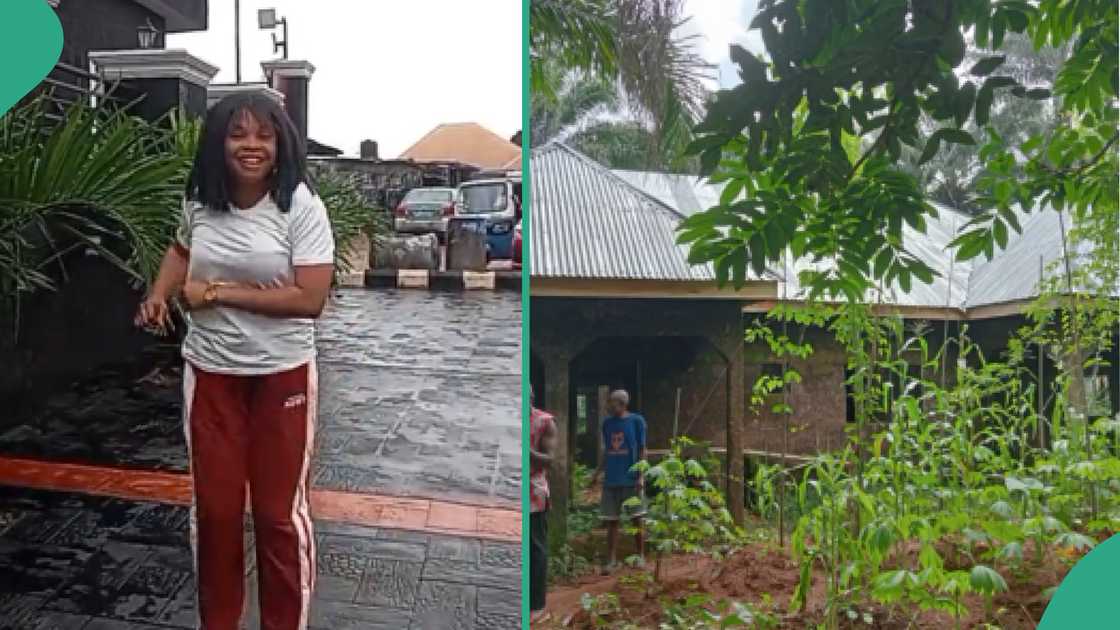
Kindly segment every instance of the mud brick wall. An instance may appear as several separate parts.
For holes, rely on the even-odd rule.
[[[681,394],[678,433],[722,447],[726,445],[727,389],[727,368],[725,359],[707,340],[688,338],[679,340],[671,352],[652,354],[643,365],[643,404],[649,425],[648,434],[649,449],[668,449],[671,440],[677,388],[681,388]]]
[[[807,331],[805,341],[813,345],[814,353],[807,361],[792,360],[789,367],[800,373],[803,382],[790,385],[788,401],[794,412],[789,419],[788,449],[790,453],[808,455],[838,447],[844,443],[846,419],[845,369],[846,357],[842,347],[824,331]],[[748,344],[745,351],[746,437],[746,449],[781,453],[784,447],[785,415],[772,412],[773,403],[782,401],[780,393],[774,392],[769,403],[761,404],[757,413],[752,410],[750,401],[752,388],[762,372],[764,364],[780,364],[782,360],[771,355],[768,347],[762,344]]]
[[[576,447],[572,390],[579,386],[608,384],[597,380],[610,372],[605,371],[581,384],[581,370],[593,369],[592,353],[604,351],[595,347],[621,338],[643,346],[648,344],[663,355],[661,361],[652,361],[638,346],[621,356],[627,360],[646,357],[646,364],[641,372],[642,394],[636,402],[649,419],[651,447],[663,445],[672,431],[672,417],[677,383],[682,383],[689,398],[682,397],[682,418],[691,418],[687,411],[710,387],[713,372],[726,364],[727,372],[722,385],[718,383],[709,403],[723,404],[702,411],[695,433],[724,435],[729,424],[742,428],[742,406],[727,406],[727,401],[742,398],[742,302],[731,300],[580,299],[532,297],[531,302],[531,381],[536,392],[537,405],[555,414],[559,431],[558,461],[553,468],[553,479],[550,536],[563,540],[570,489],[562,480],[570,480],[568,459]],[[677,361],[685,363],[683,371],[674,368]],[[685,342],[683,349],[670,345]],[[675,337],[677,342],[665,341]]]
[[[721,446],[725,445],[727,408],[727,361],[710,342],[701,337],[614,337],[598,340],[572,363],[572,380],[578,385],[628,389],[632,398],[631,408],[646,417],[648,428],[648,445],[650,449],[664,449],[669,447],[673,431],[677,388],[681,390],[678,433]],[[588,434],[576,439],[581,461],[593,466],[594,458],[587,455],[596,451],[597,429],[600,414],[593,398],[589,403]],[[607,377],[611,363],[621,372],[630,372],[625,379]]]

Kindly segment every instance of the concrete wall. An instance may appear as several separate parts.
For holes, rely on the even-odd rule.
[[[59,283],[57,291],[41,291],[23,297],[18,341],[13,334],[14,323],[9,310],[0,313],[0,375],[0,405],[10,412],[35,402],[76,379],[108,364],[134,363],[141,359],[143,351],[158,342],[156,338],[135,328],[131,322],[141,298],[141,292],[131,287],[128,277],[101,258],[85,256],[79,253],[67,259],[68,282]]]
[[[92,50],[112,50],[133,49],[138,47],[137,29],[149,20],[161,32],[165,30],[165,23],[163,18],[131,0],[63,0],[56,11],[63,29],[65,44],[59,61],[88,70],[88,53]]]
[[[386,210],[393,209],[408,190],[423,185],[423,170],[419,165],[402,162],[387,162],[340,158],[309,159],[309,166],[313,174],[318,170],[329,170],[357,177],[362,191],[370,202]]]

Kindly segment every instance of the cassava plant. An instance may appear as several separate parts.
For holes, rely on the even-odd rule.
[[[714,555],[720,557],[744,541],[745,534],[733,521],[720,491],[708,478],[710,466],[703,464],[706,445],[698,444],[687,437],[677,437],[672,443],[669,453],[654,466],[643,460],[635,466],[655,492],[649,502],[648,511],[643,522],[649,542],[656,555],[654,577],[660,582],[663,557],[677,553]],[[689,457],[690,451],[701,451],[700,457]],[[633,498],[627,501],[634,507],[639,499]]]

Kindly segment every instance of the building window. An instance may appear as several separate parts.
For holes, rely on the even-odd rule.
[[[760,376],[768,380],[775,379],[782,381],[784,373],[783,365],[778,363],[765,363],[761,365]],[[782,394],[785,390],[785,385],[783,381],[782,384],[776,386],[771,392],[771,394]]]

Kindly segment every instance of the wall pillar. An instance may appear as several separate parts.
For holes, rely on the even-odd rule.
[[[309,61],[301,60],[286,60],[263,61],[262,66],[269,86],[283,94],[286,110],[298,129],[302,140],[306,143],[308,132],[309,83],[316,69]]]
[[[207,86],[219,68],[180,49],[132,49],[134,50],[91,51],[88,56],[97,73],[110,83],[121,82],[113,96],[125,102],[141,99],[132,108],[133,113],[149,121],[156,121],[172,111],[181,108],[191,117],[204,117],[207,109]]]
[[[544,351],[539,354],[543,359],[546,378],[544,399],[547,411],[553,415],[557,430],[555,460],[549,475],[550,485],[549,533],[550,541],[565,541],[567,537],[566,527],[571,495],[571,477],[573,454],[571,443],[574,433],[572,425],[570,376],[571,356],[563,352]]]
[[[745,487],[743,450],[745,442],[745,386],[744,343],[741,333],[736,337],[733,333],[728,340],[716,347],[722,347],[728,361],[727,380],[727,480],[726,490],[729,512],[736,523],[742,526],[745,522]],[[741,330],[741,325],[731,331]]]
[[[212,84],[208,87],[206,96],[208,109],[224,98],[236,94],[251,94],[269,97],[282,106],[284,105],[284,94],[263,83],[243,83],[241,84]]]

